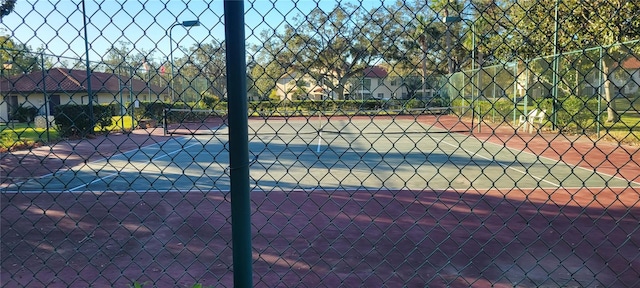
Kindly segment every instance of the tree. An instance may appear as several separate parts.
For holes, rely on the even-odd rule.
[[[640,5],[637,1],[617,0],[596,0],[592,1],[570,0],[540,0],[520,3],[509,7],[509,19],[514,26],[510,37],[503,39],[510,47],[515,47],[518,54],[531,58],[541,55],[552,55],[554,51],[560,53],[567,51],[602,46],[604,56],[599,60],[602,67],[603,85],[607,107],[607,122],[614,122],[618,120],[615,104],[611,90],[611,81],[609,80],[613,66],[622,59],[633,53],[638,53],[640,46],[630,47],[614,44],[640,38],[640,9]],[[550,36],[557,36],[557,46],[554,47],[554,41],[550,41]],[[540,28],[545,27],[553,27],[558,24],[557,34],[554,30]],[[555,14],[556,8],[558,17],[548,17]]]
[[[262,99],[267,99],[271,93],[276,87],[277,81],[284,75],[284,71],[280,65],[274,60],[272,60],[265,65],[257,64],[253,66],[250,72],[251,77],[253,81],[256,92]]]
[[[0,2],[0,19],[1,19],[10,14],[14,9],[17,0],[3,0],[1,1]]]
[[[438,49],[437,41],[442,35],[441,31],[434,26],[435,18],[428,19],[422,15],[417,15],[416,20],[417,23],[414,32],[414,39],[417,39],[421,50],[422,78],[422,86],[421,88],[424,94],[427,89],[428,83],[427,85],[428,74],[427,70],[428,54],[430,50]],[[415,85],[414,77],[409,76],[403,82],[408,91],[412,89],[412,93],[408,93],[412,98],[416,90],[417,89],[413,89]]]
[[[0,36],[0,62],[4,67],[4,64],[11,64],[11,69],[7,69],[7,71],[3,71],[4,76],[16,75],[30,73],[36,71],[40,71],[42,68],[40,64],[40,54],[32,52],[30,47],[13,41],[9,36]],[[6,68],[2,67],[0,68],[4,69]]]
[[[220,97],[226,97],[226,93],[227,89],[226,85],[226,55],[224,42],[219,42],[215,40],[211,43],[199,44],[195,44],[190,50],[192,57],[190,57],[191,62],[197,69],[198,75],[202,76],[206,79],[208,90],[211,93]]]
[[[374,62],[383,58],[390,53],[397,52],[397,47],[385,31],[388,24],[385,20],[385,14],[382,10],[364,11],[362,7],[349,4],[339,3],[331,10],[326,12],[319,8],[315,8],[309,14],[297,17],[294,25],[287,25],[284,32],[278,35],[283,48],[273,54],[278,62],[288,64],[283,67],[287,72],[298,72],[309,75],[334,92],[338,99],[344,99],[345,90],[349,79],[360,74]]]

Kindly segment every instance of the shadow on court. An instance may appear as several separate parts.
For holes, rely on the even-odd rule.
[[[631,206],[638,200],[634,190],[583,189],[573,191],[536,189],[529,191],[447,191],[325,190],[280,192],[252,192],[252,230],[255,285],[271,287],[284,283],[304,283],[308,285],[459,287],[494,285],[498,287],[580,286],[628,287],[638,285],[640,260],[637,255],[639,209]],[[157,287],[204,285],[232,286],[232,266],[230,208],[230,195],[217,192],[168,193],[2,194],[2,280],[9,286],[85,287],[90,285],[124,287],[133,283],[153,283]],[[601,200],[592,201],[596,192]]]

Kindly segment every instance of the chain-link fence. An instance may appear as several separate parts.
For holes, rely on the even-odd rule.
[[[585,48],[581,50],[562,53],[556,57],[546,56],[512,62],[457,72],[451,76],[452,84],[449,88],[450,92],[476,106],[476,111],[478,119],[492,123],[518,125],[519,115],[525,115],[537,108],[545,109],[550,117],[551,127],[559,130],[580,131],[580,133],[601,136],[610,116],[609,111],[617,117],[634,118],[638,115],[638,92],[637,69],[631,69],[635,60],[627,53],[611,53],[605,52],[624,50],[620,47],[635,46],[637,40],[604,47]],[[637,132],[637,125],[628,125],[630,134]],[[554,68],[554,61],[558,61],[557,68]],[[609,88],[604,89],[606,81]],[[604,70],[606,65],[612,66]]]
[[[639,223],[640,125],[640,6],[632,1],[375,1],[159,1],[18,1],[2,1],[0,103],[1,283],[3,287],[217,287],[345,286],[388,287],[634,287],[640,285]]]

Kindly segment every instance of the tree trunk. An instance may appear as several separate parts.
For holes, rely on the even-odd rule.
[[[611,86],[611,80],[609,79],[610,73],[610,69],[609,64],[605,59],[601,59],[602,63],[602,75],[604,80],[603,85],[605,100],[607,104],[607,122],[613,123],[618,121],[618,117],[615,105],[615,100],[613,99],[614,95],[612,95]]]

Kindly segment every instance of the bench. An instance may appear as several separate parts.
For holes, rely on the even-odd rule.
[[[527,115],[520,115],[518,123],[518,129],[521,128],[524,132],[532,133],[534,128],[538,131],[544,124],[545,119],[546,115],[546,110],[541,110],[535,109],[530,111]]]

